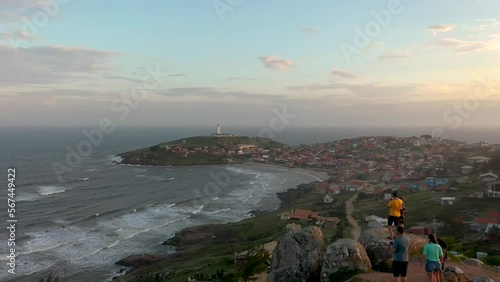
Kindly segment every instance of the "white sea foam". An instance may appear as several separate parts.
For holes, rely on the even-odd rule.
[[[59,193],[63,193],[65,192],[67,188],[63,187],[55,186],[40,186],[37,191],[40,195],[45,196],[46,196]]]
[[[112,155],[113,156],[108,156],[107,158],[111,164],[112,162],[121,163],[123,160],[123,158],[118,156]]]
[[[207,212],[205,212],[205,214],[212,215],[224,212],[229,211],[232,209],[230,208],[226,208],[224,209],[218,210]]]
[[[202,206],[198,206],[196,210],[190,213],[194,214],[197,214],[203,210],[204,206],[205,205],[200,205]]]
[[[16,201],[18,202],[35,201],[39,199],[40,199],[40,194],[28,193],[21,192],[21,193],[16,194]]]

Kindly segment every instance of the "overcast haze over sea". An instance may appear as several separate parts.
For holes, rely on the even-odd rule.
[[[171,253],[173,249],[159,244],[183,228],[208,223],[220,223],[240,220],[250,216],[249,212],[256,209],[273,209],[280,205],[276,193],[292,188],[301,183],[315,181],[315,177],[305,173],[284,168],[247,165],[237,167],[217,166],[171,167],[149,167],[118,165],[112,163],[116,154],[183,137],[212,134],[215,128],[123,128],[104,135],[102,144],[93,147],[91,155],[83,158],[81,165],[72,172],[64,174],[62,183],[57,178],[50,164],[55,161],[65,164],[66,146],[75,148],[78,142],[85,139],[80,129],[29,129],[1,128],[0,133],[2,183],[6,183],[7,168],[16,168],[16,214],[19,221],[16,226],[17,275],[13,281],[31,281],[52,272],[62,277],[65,270],[69,281],[108,281],[119,268],[113,263],[131,254],[144,253]],[[275,139],[290,145],[307,144],[361,136],[388,135],[409,136],[430,133],[431,129],[419,128],[289,128],[275,134]],[[447,130],[449,138],[472,142],[483,141],[500,144],[500,131],[492,129]],[[229,175],[229,185],[219,185],[220,191],[213,195],[203,195],[204,184],[215,181],[211,175]],[[225,132],[244,135],[257,136],[261,128],[226,128]],[[0,234],[4,243],[0,244],[1,262],[6,264],[8,231],[2,227]],[[6,218],[7,188],[0,196]],[[194,201],[201,193],[207,200]],[[1,273],[0,280],[8,279],[5,271]]]

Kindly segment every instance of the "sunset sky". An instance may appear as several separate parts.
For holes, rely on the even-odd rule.
[[[39,1],[33,0],[0,0],[0,126],[92,126],[107,117],[120,125],[199,126],[218,124],[248,126],[267,125],[277,110],[298,116],[293,121],[294,126],[336,126],[340,125],[387,126],[456,126],[458,116],[464,125],[498,125],[500,116],[500,0],[391,1],[331,1],[225,0],[196,1],[64,0]],[[153,70],[163,73],[153,87],[144,87],[143,79],[155,80],[149,74]],[[133,89],[144,90],[141,102],[129,97]]]

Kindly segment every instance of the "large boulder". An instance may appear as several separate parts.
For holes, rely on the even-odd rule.
[[[360,272],[365,272],[371,270],[371,264],[367,254],[363,246],[354,240],[350,239],[340,239],[331,244],[327,249],[323,261],[323,266],[321,272],[321,282],[338,281],[344,281]]]
[[[392,241],[388,239],[388,233],[387,228],[366,228],[362,230],[361,235],[358,241],[363,245],[370,259],[373,270],[384,272],[392,272],[392,255],[390,242]],[[409,254],[419,254],[424,246],[428,241],[425,237],[412,234],[409,234],[410,241]]]
[[[310,226],[302,229],[298,232],[289,231],[279,242],[273,252],[270,272],[267,278],[267,282],[309,281],[318,281],[321,270],[323,254],[323,235],[320,228],[314,226]]]
[[[481,260],[473,258],[468,258],[463,261],[464,264],[470,265],[481,266],[485,264],[481,261]]]
[[[463,270],[458,267],[454,266],[450,266],[446,268],[444,272],[444,281],[449,282],[468,282],[468,278],[463,271]]]

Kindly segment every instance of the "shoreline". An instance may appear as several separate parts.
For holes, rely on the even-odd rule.
[[[287,167],[289,166],[272,163],[265,163],[259,162],[247,161],[240,164],[245,164],[258,166],[263,167],[273,167],[277,168],[288,169],[288,170],[310,175],[315,177],[320,182],[328,180],[331,176],[329,176],[328,172],[322,170],[318,170],[302,168],[291,168]]]
[[[308,185],[317,181],[324,181],[329,179],[328,173],[324,171],[319,171],[300,168],[295,168],[291,169],[286,166],[282,166],[278,164],[253,162],[244,162],[236,165],[244,165],[255,166],[263,168],[278,168],[285,169],[313,176],[317,180],[304,182],[294,187],[282,192],[277,192],[276,195],[280,201],[279,205],[272,210],[255,210],[248,212],[253,216],[250,218],[241,218],[240,220],[223,224],[203,224],[184,228],[176,233],[173,237],[164,240],[160,245],[165,245],[172,246],[176,248],[175,252],[165,256],[164,260],[172,262],[202,245],[198,242],[205,242],[213,240],[216,236],[217,240],[224,238],[224,231],[227,226],[233,224],[240,224],[245,221],[267,216],[293,203],[289,198],[293,198],[292,195],[304,188],[303,185]],[[126,279],[135,274],[144,275],[143,271],[147,271],[150,266],[155,265],[150,262],[145,264],[137,263],[131,263],[134,265],[122,275],[115,276],[118,282],[122,279]],[[131,257],[136,257],[137,261],[148,261],[150,257],[156,256],[154,254],[144,254],[140,255],[134,255],[121,259],[114,264],[124,266],[121,262],[125,261]]]

